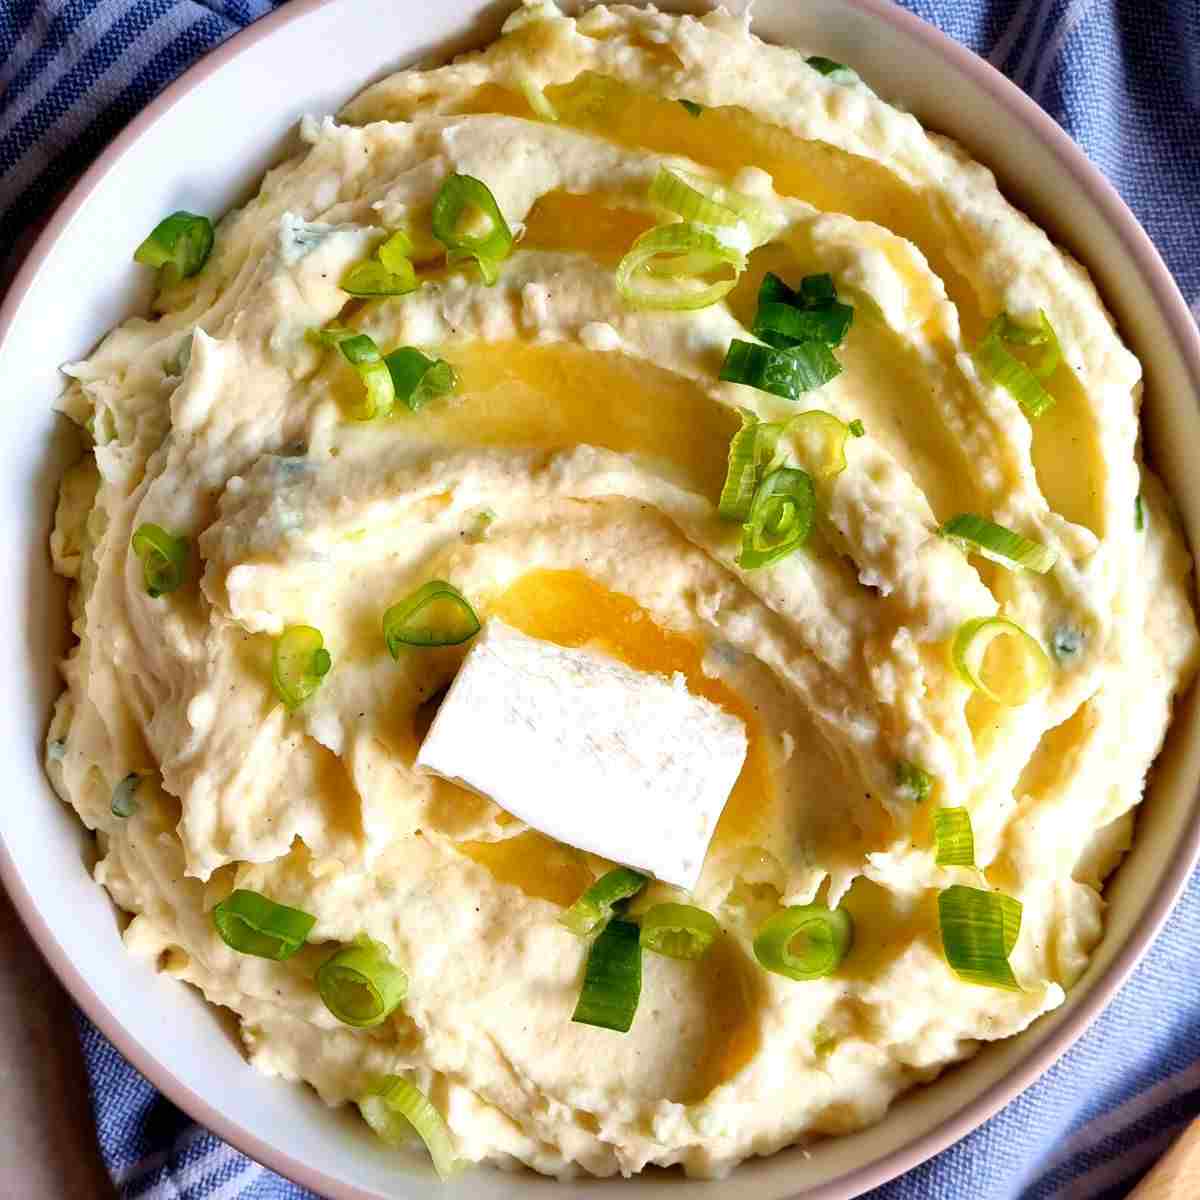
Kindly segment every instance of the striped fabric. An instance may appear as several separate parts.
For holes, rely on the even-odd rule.
[[[1200,995],[1195,986],[1194,951],[1200,944],[1200,880],[1188,891],[1138,972],[1096,1024],[1047,1076],[979,1130],[926,1165],[872,1193],[872,1200],[1113,1200],[1126,1194],[1200,1108]],[[991,60],[1056,117],[1114,182],[1151,233],[1197,313],[1200,301],[1200,0],[904,0],[908,7]],[[264,0],[0,0],[0,249],[25,240],[59,194],[136,111],[202,53],[274,6]],[[250,1161],[189,1121],[138,1075],[84,1017],[79,1019],[102,1153],[124,1200],[297,1200],[310,1195]]]

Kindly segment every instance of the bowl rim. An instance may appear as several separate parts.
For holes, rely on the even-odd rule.
[[[973,1131],[1039,1078],[1083,1035],[1132,973],[1167,919],[1200,856],[1200,817],[1197,813],[1176,846],[1139,923],[1102,976],[1094,982],[1075,1010],[1020,1062],[961,1109],[916,1138],[804,1194],[804,1200],[846,1200],[885,1183],[928,1160]],[[1200,394],[1200,331],[1174,279],[1150,237],[1104,175],[1048,113],[989,62],[892,0],[841,0],[844,4],[926,45],[953,69],[968,78],[1016,121],[1028,127],[1088,195],[1142,275],[1195,387]],[[151,1055],[100,998],[63,950],[25,885],[4,842],[0,838],[0,880],[39,951],[74,1001],[135,1069],[196,1122],[259,1163],[331,1200],[376,1200],[375,1194],[309,1167],[227,1117],[174,1075],[167,1064]],[[293,0],[211,49],[135,116],[69,190],[25,256],[0,303],[1,345],[44,260],[83,204],[139,137],[190,91],[237,56],[280,28],[337,0]]]

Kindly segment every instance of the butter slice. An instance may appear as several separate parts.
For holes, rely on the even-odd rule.
[[[741,721],[713,703],[688,691],[682,674],[672,678],[641,672],[597,651],[568,648],[526,635],[493,618],[475,641],[446,696],[419,751],[416,766],[482,794],[536,830],[565,843],[640,870],[690,891],[698,881],[710,839],[745,760],[748,739]]]

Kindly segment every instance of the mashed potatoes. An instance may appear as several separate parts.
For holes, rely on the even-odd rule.
[[[398,73],[366,90],[336,119],[304,121],[305,150],[268,174],[257,198],[222,221],[202,271],[161,291],[155,318],[126,321],[70,374],[63,410],[93,431],[94,447],[65,479],[52,543],[56,568],[72,580],[73,647],[49,739],[48,772],[100,843],[96,879],[133,915],[125,941],[236,1014],[255,1067],[312,1084],[331,1105],[356,1099],[386,1074],[414,1079],[446,1117],[462,1158],[603,1175],[677,1163],[694,1175],[718,1175],[744,1157],[879,1121],[896,1095],[1060,1004],[1103,932],[1102,883],[1129,845],[1136,803],[1196,654],[1187,551],[1138,448],[1139,364],[1122,344],[1087,274],[1001,197],[989,172],[843,70],[825,74],[794,50],[761,44],[739,20],[600,7],[573,21],[542,5],[520,11],[496,46],[441,69]],[[418,745],[469,644],[389,654],[379,630],[382,611],[433,577],[452,582],[478,611],[544,640],[599,649],[643,671],[673,675],[744,722],[749,752],[690,901],[717,916],[722,933],[701,961],[645,955],[641,1005],[628,1035],[571,1022],[589,945],[556,919],[607,865],[533,832],[485,799],[413,770]],[[741,528],[716,510],[740,409],[770,423],[812,408],[863,424],[839,473],[815,473],[816,528],[803,548],[764,568],[740,568]],[[728,296],[695,311],[632,307],[616,289],[616,266],[639,235],[673,219],[646,198],[663,163],[753,207],[760,236],[722,235],[749,259]],[[747,340],[766,271],[791,283],[827,272],[854,314],[835,377],[795,401],[718,376],[732,339]],[[364,381],[342,354],[305,336],[334,322],[449,362],[458,386],[414,411],[357,421]],[[968,983],[944,959],[936,899],[955,883],[1010,895],[1024,906],[1011,990]],[[750,950],[756,928],[781,906],[818,901],[851,914],[855,946],[833,974],[805,983],[763,970]],[[965,621],[1007,616],[1038,642],[1050,678],[1017,705],[996,704],[956,672],[948,647]],[[374,1028],[350,1028],[322,1003],[313,974],[332,951],[367,934],[409,978],[404,1006]],[[518,238],[488,287],[471,261],[448,265],[430,227],[432,201],[453,172],[483,181]],[[1033,329],[1043,311],[1063,357],[1044,383],[1055,405],[1033,420],[973,354],[997,313]],[[284,962],[237,953],[217,936],[210,911],[238,887],[313,915],[307,945]],[[272,688],[273,639],[297,624],[320,630],[333,665],[306,702],[289,711]],[[959,513],[977,513],[1055,552],[1050,572],[1009,569],[938,533]],[[338,283],[403,226],[421,286],[407,294],[355,302]],[[184,585],[152,598],[130,539],[147,522],[189,540]],[[977,868],[936,865],[933,812],[949,806],[970,814]],[[632,909],[680,896],[654,883]]]

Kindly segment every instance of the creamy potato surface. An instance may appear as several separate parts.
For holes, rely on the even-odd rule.
[[[1135,807],[1197,653],[1188,552],[1138,447],[1141,366],[1122,343],[1086,272],[1002,198],[990,172],[842,69],[825,75],[796,50],[762,44],[739,19],[600,7],[572,20],[546,5],[522,9],[491,48],[437,69],[403,71],[368,88],[335,119],[305,119],[303,151],[268,174],[256,199],[221,220],[204,269],[161,290],[154,318],[125,321],[71,375],[63,406],[95,443],[64,481],[52,544],[56,568],[72,580],[73,647],[49,738],[49,775],[100,842],[96,877],[131,915],[125,942],[236,1013],[254,1066],[313,1086],[330,1105],[356,1100],[388,1074],[415,1080],[445,1117],[461,1158],[605,1175],[676,1163],[695,1176],[718,1176],[747,1156],[877,1122],[897,1095],[1060,1004],[1104,931],[1103,882],[1130,844]],[[480,796],[413,769],[419,744],[470,643],[387,653],[381,614],[431,578],[452,582],[478,613],[559,645],[595,648],[641,671],[674,677],[745,723],[747,758],[690,897],[653,882],[629,910],[684,899],[718,918],[717,942],[695,962],[644,953],[641,1005],[627,1035],[571,1022],[590,946],[557,918],[609,864],[549,840]],[[863,424],[837,473],[814,471],[814,532],[797,552],[753,570],[739,565],[743,529],[717,512],[731,439],[746,419],[777,423],[808,409]],[[754,209],[756,233],[717,231],[746,260],[727,296],[693,311],[633,306],[617,286],[617,267],[637,237],[676,218],[648,198],[663,166]],[[842,371],[796,400],[718,377],[732,339],[748,340],[766,273],[790,284],[828,273],[854,320],[835,354]],[[335,323],[451,364],[458,386],[413,410],[357,421],[365,383],[343,352],[305,335]],[[1009,989],[969,983],[945,959],[937,898],[954,884],[1005,894],[1023,906]],[[853,918],[854,945],[832,974],[803,983],[763,969],[751,950],[756,929],[783,905],[838,905]],[[956,671],[950,647],[965,621],[1000,614],[1037,643],[1048,677],[1019,704],[1000,705]],[[346,1025],[323,1002],[314,975],[333,950],[368,935],[409,977],[404,1004],[369,1029]],[[435,197],[454,173],[485,183],[516,239],[490,287],[473,261],[449,262],[430,225]],[[977,348],[1000,313],[1025,330],[1048,320],[1063,354],[1042,383],[1054,406],[1033,418],[981,364]],[[305,946],[283,962],[236,952],[217,935],[211,910],[240,888],[314,916]],[[288,708],[272,686],[273,641],[295,625],[319,629],[333,665],[304,703]],[[991,561],[938,531],[961,513],[979,514],[1054,553],[1045,574]],[[403,227],[418,285],[406,294],[355,300],[339,284]],[[189,540],[183,585],[154,598],[130,539],[147,523]],[[970,815],[976,867],[937,865],[933,813],[947,807]],[[981,671],[1017,672],[1012,639],[995,643]]]

